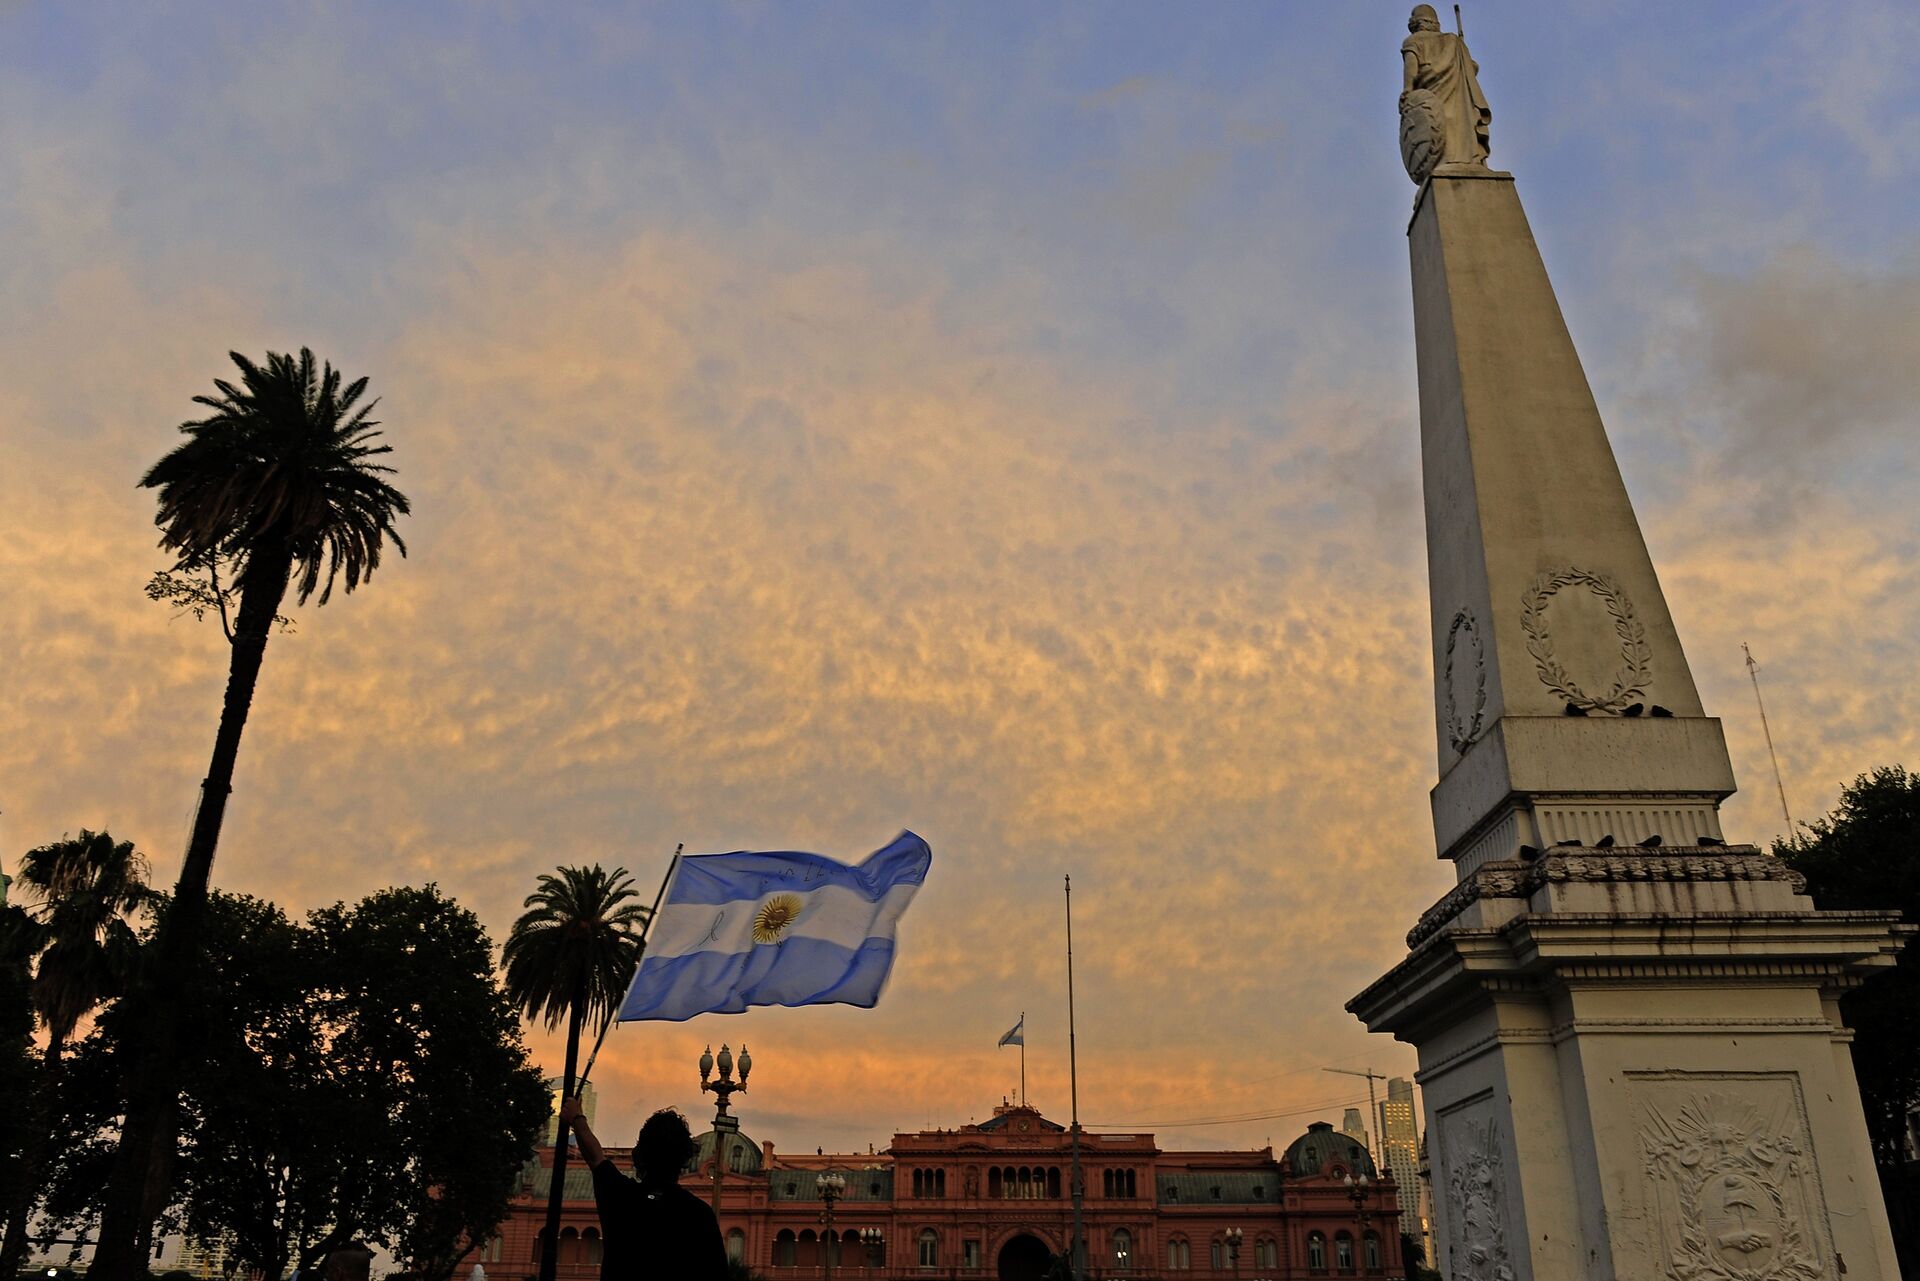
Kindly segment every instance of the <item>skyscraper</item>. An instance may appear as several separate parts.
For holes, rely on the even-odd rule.
[[[1418,1178],[1419,1140],[1412,1082],[1395,1076],[1387,1082],[1387,1099],[1379,1104],[1378,1133],[1380,1137],[1379,1151],[1381,1162],[1392,1175],[1399,1189],[1400,1203],[1405,1209],[1403,1229],[1417,1236],[1432,1259],[1428,1237],[1430,1228],[1430,1199],[1426,1185]]]

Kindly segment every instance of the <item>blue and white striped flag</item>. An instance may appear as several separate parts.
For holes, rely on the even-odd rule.
[[[1018,1022],[1001,1037],[997,1043],[997,1048],[1009,1045],[1018,1045],[1024,1047],[1024,1012]]]
[[[857,866],[802,852],[742,852],[681,857],[648,934],[646,951],[617,1016],[620,1021],[653,1020],[681,1021],[702,1013],[740,1013],[750,1006],[842,1003],[871,1008],[877,1001],[893,962],[895,925],[924,879],[932,860],[929,844],[909,830]]]

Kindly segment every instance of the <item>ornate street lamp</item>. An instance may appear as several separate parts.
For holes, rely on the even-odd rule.
[[[825,1205],[821,1220],[825,1225],[823,1281],[831,1281],[834,1258],[837,1241],[834,1234],[834,1204],[845,1191],[847,1184],[845,1176],[829,1170],[816,1178],[816,1187]]]
[[[729,1137],[738,1132],[738,1119],[729,1113],[729,1099],[736,1091],[745,1092],[753,1060],[744,1044],[738,1061],[739,1079],[733,1080],[734,1059],[729,1047],[724,1043],[717,1059],[708,1046],[698,1062],[703,1092],[712,1091],[716,1096],[712,1175],[713,1181],[712,1206],[717,1219],[721,1206],[721,1194]],[[718,1078],[709,1080],[718,1066]]]
[[[1239,1257],[1243,1234],[1242,1229],[1236,1226],[1227,1228],[1224,1235],[1231,1262],[1232,1270],[1237,1278],[1239,1270]]]
[[[1365,1204],[1374,1192],[1369,1177],[1363,1172],[1357,1179],[1351,1175],[1347,1175],[1344,1180],[1347,1197],[1353,1202],[1360,1224],[1364,1229],[1370,1216]]]
[[[729,1047],[724,1044],[716,1060],[709,1046],[699,1060],[703,1092],[710,1091],[716,1094],[718,1116],[728,1116],[730,1096],[737,1091],[745,1091],[752,1063],[751,1057],[744,1045],[738,1062],[740,1079],[736,1082],[731,1078],[735,1062]],[[717,1064],[719,1079],[709,1080]]]
[[[884,1239],[884,1234],[880,1228],[869,1227],[861,1230],[860,1239],[867,1252],[866,1266],[871,1269],[881,1266],[880,1252]]]
[[[1365,1252],[1365,1243],[1370,1214],[1366,1204],[1375,1191],[1366,1172],[1362,1172],[1357,1179],[1349,1173],[1344,1180],[1346,1194],[1354,1206],[1360,1231],[1357,1246],[1361,1250],[1360,1269],[1366,1269]]]

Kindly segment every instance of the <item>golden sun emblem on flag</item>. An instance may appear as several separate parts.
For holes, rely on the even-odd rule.
[[[754,916],[752,933],[755,943],[766,943],[777,942],[802,912],[802,899],[796,894],[776,894],[763,903]]]

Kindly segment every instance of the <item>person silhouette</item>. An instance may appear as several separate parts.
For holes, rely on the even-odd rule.
[[[603,1242],[602,1281],[640,1281],[657,1278],[679,1281],[721,1281],[728,1276],[727,1259],[717,1219],[708,1204],[679,1185],[679,1174],[696,1151],[686,1119],[673,1109],[658,1110],[644,1122],[632,1153],[638,1181],[619,1171],[589,1126],[578,1098],[569,1098],[560,1105],[560,1117],[571,1126],[591,1172]]]

